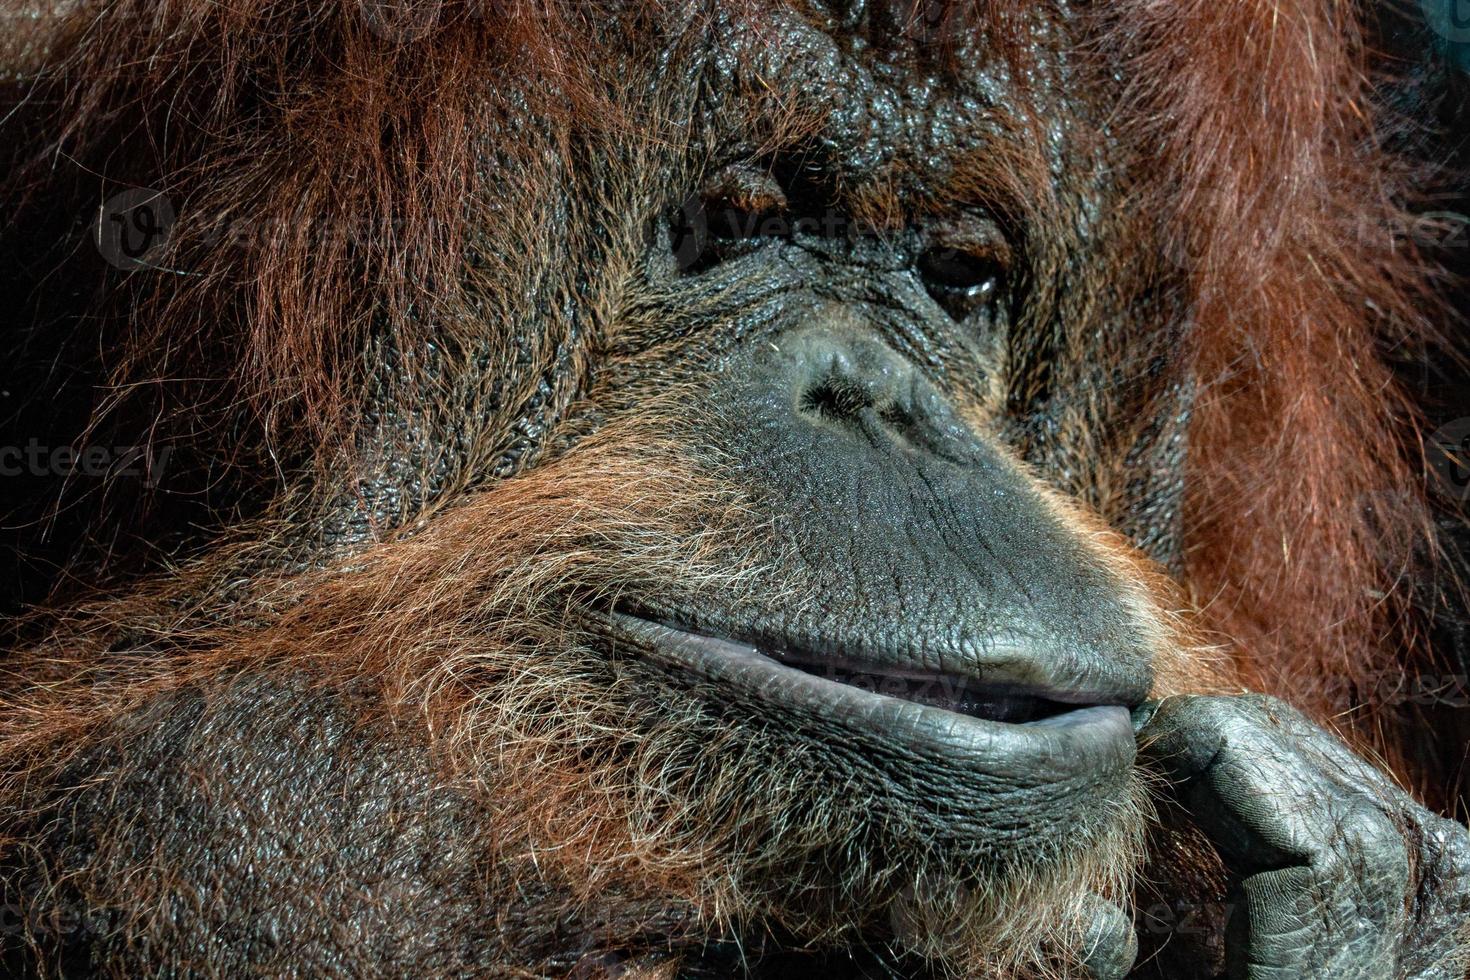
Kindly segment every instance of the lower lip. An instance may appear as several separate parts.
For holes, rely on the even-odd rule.
[[[829,723],[866,733],[880,732],[886,740],[904,741],[927,752],[937,752],[961,763],[968,757],[983,765],[986,760],[1006,759],[1009,765],[1025,766],[1028,762],[1058,778],[1132,764],[1135,747],[1130,711],[1122,705],[1091,705],[1030,722],[1012,723],[983,719],[879,693],[824,678],[778,662],[749,645],[694,634],[616,613],[612,624],[647,650],[649,659],[692,679],[714,682],[763,702],[800,714],[817,714]]]

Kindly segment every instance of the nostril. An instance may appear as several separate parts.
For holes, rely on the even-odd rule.
[[[878,416],[887,428],[907,438],[912,439],[919,428],[919,423],[913,412],[907,407],[896,402],[889,402],[881,407],[878,411]]]
[[[876,404],[872,392],[865,386],[840,377],[827,376],[802,392],[801,409],[835,421],[851,421],[857,418],[862,411],[873,408]]]

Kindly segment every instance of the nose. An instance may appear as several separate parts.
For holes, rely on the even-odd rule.
[[[790,398],[790,405],[802,421],[825,430],[827,435],[859,439],[868,443],[881,440],[952,460],[969,456],[974,443],[947,399],[911,360],[900,355],[870,331],[846,330],[839,327],[815,327],[776,337],[764,356],[775,387]]]
[[[819,323],[806,323],[753,344],[723,369],[728,410],[714,415],[714,445],[739,448],[720,457],[758,506],[771,508],[773,534],[791,546],[795,580],[808,584],[815,601],[792,622],[783,610],[771,632],[814,637],[863,636],[877,649],[891,652],[909,645],[937,658],[943,648],[986,652],[1014,642],[1079,672],[1103,654],[1133,665],[1149,662],[1148,635],[1120,581],[1092,549],[1086,531],[1073,525],[989,427],[971,427],[946,385],[890,341],[887,331],[840,318],[840,311]]]

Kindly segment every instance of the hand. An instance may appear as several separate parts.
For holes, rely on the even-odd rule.
[[[1260,695],[1229,697],[1177,696],[1140,708],[1134,719],[1139,729],[1140,760],[1157,768],[1173,783],[1180,804],[1214,844],[1238,883],[1240,902],[1226,930],[1226,959],[1231,976],[1259,980],[1433,978],[1465,978],[1470,944],[1470,836],[1463,825],[1430,813],[1336,738],[1278,699]]]

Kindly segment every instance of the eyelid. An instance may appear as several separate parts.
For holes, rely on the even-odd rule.
[[[784,213],[787,208],[787,201],[784,195],[753,195],[747,194],[734,197],[715,197],[709,199],[709,206],[726,208],[754,214]]]
[[[1011,245],[997,225],[982,216],[948,220],[933,226],[926,236],[926,251],[952,251],[969,257],[975,260],[991,264],[1004,273],[1012,268],[1014,255]]]
[[[751,213],[774,213],[787,211],[789,203],[786,193],[777,180],[767,172],[741,163],[726,168],[705,184],[701,194],[708,205],[730,208]]]

